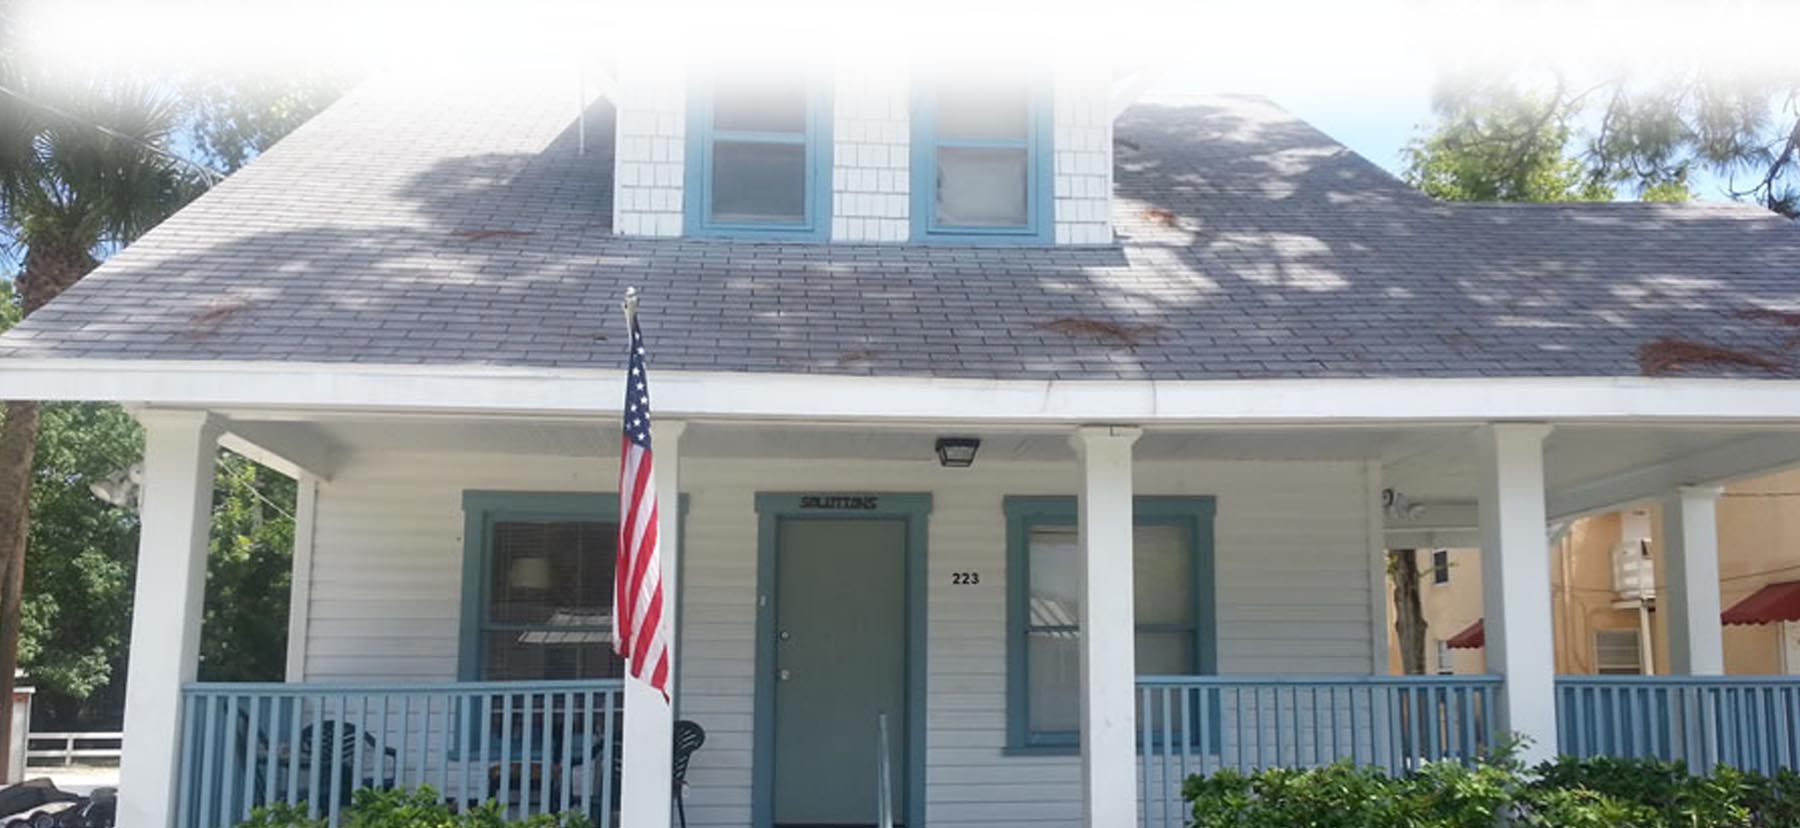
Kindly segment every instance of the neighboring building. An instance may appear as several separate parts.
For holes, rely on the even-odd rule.
[[[1667,674],[1668,635],[1655,595],[1667,585],[1658,577],[1660,507],[1646,506],[1577,519],[1550,547],[1557,672],[1564,674]],[[1737,675],[1800,674],[1800,562],[1800,471],[1790,471],[1735,483],[1724,488],[1717,508],[1721,605],[1724,611],[1723,649],[1725,673]],[[1446,655],[1455,674],[1479,674],[1486,670],[1480,625],[1482,613],[1479,551],[1462,548],[1417,551],[1426,586],[1421,591],[1421,605],[1428,624],[1427,665],[1437,671]],[[1449,583],[1440,583],[1432,576],[1434,560],[1449,560]],[[1401,672],[1397,640],[1391,639],[1390,669]]]
[[[883,766],[898,822],[908,828],[1179,825],[1182,773],[1347,758],[1400,769],[1493,746],[1504,729],[1531,737],[1525,758],[1545,758],[1602,708],[1557,690],[1544,538],[1549,523],[1666,495],[1681,527],[1710,522],[1714,503],[1681,485],[1730,481],[1800,462],[1800,364],[1734,361],[1743,348],[1772,353],[1790,336],[1800,232],[1759,208],[1695,204],[1459,205],[1434,203],[1264,99],[1132,100],[1142,80],[1087,62],[981,78],[845,48],[814,72],[714,64],[651,51],[621,55],[587,102],[574,71],[557,63],[391,72],[370,81],[0,338],[0,399],[118,400],[145,423],[144,495],[127,698],[119,821],[130,828],[222,828],[271,798],[336,812],[349,787],[430,784],[458,801],[498,797],[517,813],[578,808],[631,828],[666,828],[675,715],[706,731],[678,792],[693,827],[876,823]],[[194,684],[213,458],[221,441],[301,480],[286,684]],[[1387,673],[1384,488],[1463,514],[1482,540],[1490,678],[1390,678]],[[627,286],[642,287],[668,600],[678,615],[673,707],[621,671],[609,648],[624,337],[618,307]],[[1686,531],[1672,550],[1670,667],[1705,677],[1720,656],[1717,595],[1714,539]],[[1587,741],[1563,749],[1624,752],[1627,745]]]

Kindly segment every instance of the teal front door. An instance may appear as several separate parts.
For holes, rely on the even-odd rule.
[[[907,641],[907,525],[904,519],[841,519],[783,518],[777,523],[774,646],[774,726],[773,823],[780,828],[862,826],[877,825],[880,763],[877,717],[886,713],[890,789],[895,825],[905,825]]]

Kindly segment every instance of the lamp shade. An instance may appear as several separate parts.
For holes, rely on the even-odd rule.
[[[516,558],[511,562],[508,572],[508,585],[513,588],[543,590],[551,587],[551,576],[549,562],[546,557],[534,556]]]

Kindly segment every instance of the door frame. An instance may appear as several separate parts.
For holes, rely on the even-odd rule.
[[[905,704],[906,710],[904,798],[907,828],[923,828],[925,803],[927,560],[927,536],[932,497],[930,493],[828,492],[759,492],[754,496],[758,522],[755,675],[753,730],[752,828],[773,828],[775,693],[775,651],[776,563],[780,523],[784,520],[886,519],[905,522]]]

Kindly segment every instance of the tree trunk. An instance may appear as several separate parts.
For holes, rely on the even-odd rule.
[[[1389,551],[1389,573],[1393,584],[1395,617],[1394,624],[1402,665],[1402,672],[1409,675],[1425,674],[1425,639],[1428,626],[1423,616],[1420,592],[1421,577],[1416,549],[1401,549]]]
[[[9,401],[0,428],[0,780],[10,771],[12,728],[11,704],[17,668],[32,475],[39,430],[41,407],[37,401]],[[67,289],[97,264],[81,245],[56,245],[40,241],[28,250],[17,283],[27,316]]]

